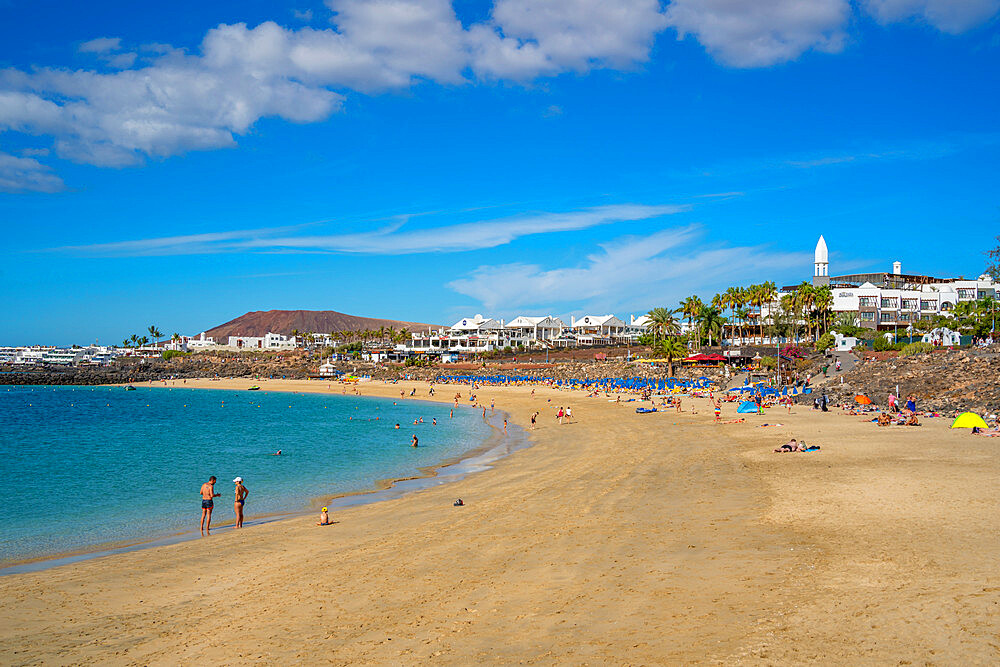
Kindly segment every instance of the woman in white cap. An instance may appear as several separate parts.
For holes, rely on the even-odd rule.
[[[236,528],[241,528],[243,525],[244,515],[243,510],[245,501],[249,494],[248,489],[244,486],[242,477],[237,477],[233,480],[235,485],[235,497],[234,508],[236,516]]]

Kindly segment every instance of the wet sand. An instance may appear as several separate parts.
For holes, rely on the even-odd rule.
[[[484,387],[478,393],[526,427],[532,411],[542,411],[531,447],[499,461],[490,470],[392,500],[336,511],[333,526],[315,527],[316,517],[300,517],[216,533],[204,539],[118,554],[40,572],[0,577],[0,663],[10,664],[254,662],[263,663],[465,664],[482,662],[663,664],[681,662],[871,664],[995,664],[1000,658],[1000,440],[947,429],[948,419],[929,420],[923,428],[879,428],[856,417],[801,409],[751,417],[746,424],[714,425],[707,400],[685,399],[685,413],[634,414],[635,403],[619,405],[578,392]],[[417,398],[427,400],[425,384],[360,385],[363,394],[395,397],[418,385]],[[821,452],[778,455],[770,451],[793,436],[822,446]],[[326,382],[259,381],[267,389],[330,391]],[[252,381],[189,383],[185,385],[245,389]],[[574,423],[557,425],[555,407],[573,406]],[[458,387],[439,384],[436,399],[450,401]],[[726,404],[724,418],[734,417],[735,404]]]

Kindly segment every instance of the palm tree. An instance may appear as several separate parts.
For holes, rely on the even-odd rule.
[[[757,308],[757,323],[761,333],[761,340],[763,331],[762,318],[763,291],[760,285],[754,284],[747,287],[747,292],[748,304],[753,308]]]
[[[787,314],[790,321],[790,325],[794,333],[794,338],[797,345],[798,341],[798,335],[800,315],[800,309],[796,291],[782,296],[780,300],[781,309],[783,313]]]
[[[810,314],[814,306],[816,297],[816,290],[814,286],[804,280],[796,289],[795,294],[798,305],[802,312],[802,316],[807,324],[807,329],[809,329],[808,322]]]
[[[731,327],[730,335],[731,339],[735,333],[735,314],[737,303],[737,288],[733,287],[729,287],[723,294],[720,299],[723,309],[728,308],[730,312],[729,322]]]
[[[774,320],[774,309],[773,304],[775,303],[777,296],[777,289],[775,283],[772,281],[766,281],[760,285],[762,305],[767,304],[773,326]]]
[[[127,348],[130,346],[130,342],[128,338],[122,340],[122,346],[123,348]]]
[[[698,316],[704,304],[697,295],[693,295],[681,301],[679,312],[688,320],[689,328],[693,323],[694,319]],[[698,340],[700,341],[700,336],[698,336]]]
[[[137,334],[132,334],[130,340],[135,347],[139,347],[140,341],[140,339]]]
[[[668,373],[672,378],[673,374],[673,364],[675,359],[684,358],[687,354],[687,348],[681,337],[672,336],[666,338],[660,343],[659,348],[662,354],[666,356],[668,364]]]
[[[815,290],[813,299],[815,307],[822,321],[822,331],[827,330],[827,315],[832,307],[834,299],[830,285],[823,285]],[[821,330],[817,327],[817,335],[815,340],[818,340]]]
[[[658,334],[665,336],[679,334],[680,328],[675,316],[675,311],[664,307],[657,307],[652,309],[647,313],[647,317],[651,323],[649,327],[653,333],[655,346]]]
[[[834,328],[844,328],[857,326],[857,314],[853,312],[842,312],[837,315],[834,324]],[[929,318],[921,318],[924,319],[929,321]]]
[[[697,319],[699,326],[699,331],[703,331],[708,334],[709,342],[709,346],[712,347],[713,335],[722,331],[726,320],[721,315],[719,309],[713,306],[703,306],[698,315]]]
[[[144,346],[148,345],[149,341],[149,340],[146,336],[142,336],[139,340],[140,346]]]
[[[742,340],[744,335],[743,331],[744,327],[744,323],[749,316],[749,312],[746,308],[741,306],[734,312],[739,322],[739,337],[742,345]]]
[[[290,333],[292,337],[296,344],[297,345],[298,344],[298,340],[297,340],[300,335],[300,330],[297,328],[293,328]]]
[[[162,337],[162,334],[155,325],[150,325],[147,330],[148,330],[150,334],[154,339],[157,344],[160,337]]]

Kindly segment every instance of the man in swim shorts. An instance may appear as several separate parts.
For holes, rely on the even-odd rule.
[[[211,517],[214,505],[213,498],[222,495],[214,492],[215,476],[211,476],[208,481],[201,486],[200,493],[202,501],[201,531],[210,530]]]
[[[236,528],[242,528],[244,517],[243,508],[244,510],[245,501],[249,494],[248,489],[244,486],[242,477],[237,477],[233,480],[235,484],[235,490],[234,511],[236,515]]]

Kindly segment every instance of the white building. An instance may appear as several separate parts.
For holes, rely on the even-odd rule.
[[[270,332],[261,337],[247,336],[230,336],[228,339],[227,347],[243,350],[285,350],[297,348],[297,339],[294,337]]]
[[[572,317],[571,322],[571,328],[580,345],[607,345],[618,343],[629,342],[630,338],[626,332],[626,326],[624,322],[612,314],[606,315],[586,315],[580,318]]]
[[[961,343],[961,333],[946,328],[936,328],[921,337],[922,342],[944,346],[959,346]]]
[[[553,341],[561,337],[566,327],[564,322],[559,318],[551,315],[543,316],[527,316],[523,315],[515,318],[506,324],[506,328],[512,332],[513,337],[541,343]]]
[[[42,363],[48,364],[69,366],[76,365],[84,359],[86,355],[82,348],[54,348],[45,352],[42,357]]]
[[[207,337],[204,331],[199,336],[191,338],[187,338],[186,345],[189,350],[202,350],[215,348],[219,346],[213,337]]]
[[[446,330],[411,333],[410,349],[417,352],[436,351],[447,351],[459,353],[479,353],[527,344],[527,339],[521,338],[518,331],[508,329],[502,319],[487,318],[480,314],[457,321]]]
[[[903,274],[901,261],[893,262],[891,272],[836,275],[829,275],[828,249],[825,240],[821,235],[815,248],[813,285],[829,285],[833,298],[831,319],[842,313],[853,313],[857,326],[881,330],[905,328],[922,319],[942,315],[948,316],[959,302],[977,300],[987,296],[996,297],[996,284],[989,275],[983,275],[974,280],[958,278],[938,278],[917,274]],[[783,288],[784,292],[794,291],[795,286]],[[765,305],[764,313],[770,313],[770,307]]]

